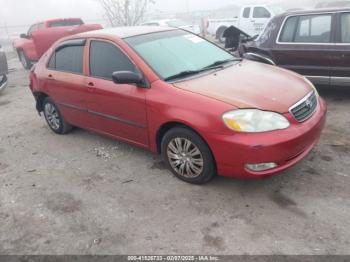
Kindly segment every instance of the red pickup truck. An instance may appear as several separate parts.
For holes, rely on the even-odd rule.
[[[86,24],[79,18],[67,18],[65,19],[59,19],[49,20],[42,22],[37,23],[31,26],[26,34],[21,34],[19,39],[15,40],[14,47],[22,64],[25,69],[30,69],[33,63],[39,60],[42,55],[49,49],[52,44],[61,38],[66,36],[73,35],[79,33],[101,29],[102,29],[102,26],[98,24]]]

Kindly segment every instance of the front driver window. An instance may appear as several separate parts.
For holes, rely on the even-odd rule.
[[[137,72],[135,66],[123,52],[118,48],[114,45],[110,43],[101,41],[91,41],[90,50],[90,76],[111,80],[113,72],[120,71],[128,71]]]

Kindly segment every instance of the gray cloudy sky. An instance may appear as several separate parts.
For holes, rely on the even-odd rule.
[[[101,19],[103,13],[97,1],[95,0],[0,0],[0,27],[2,27],[6,24],[7,26],[22,25],[27,25],[47,18],[66,17],[80,17],[88,21]],[[232,0],[156,0],[156,4],[152,8],[153,10],[157,10],[165,12],[177,11],[185,11],[189,8],[189,11],[210,9],[214,9],[229,5],[241,5],[255,3],[293,3],[294,7],[304,7],[306,3],[313,3],[318,0]]]

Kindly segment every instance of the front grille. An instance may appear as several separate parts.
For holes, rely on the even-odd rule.
[[[318,105],[318,102],[317,95],[316,91],[313,91],[313,92],[309,94],[300,101],[290,109],[291,114],[294,116],[297,121],[301,122],[305,121],[312,116],[316,109]]]

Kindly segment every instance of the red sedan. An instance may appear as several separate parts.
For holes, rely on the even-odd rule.
[[[63,39],[53,45],[32,70],[30,86],[36,100],[36,109],[44,114],[48,125],[56,134],[66,134],[74,126],[87,129],[125,141],[161,154],[172,172],[179,178],[187,182],[198,184],[207,182],[217,174],[230,177],[249,178],[265,177],[279,172],[295,164],[309,153],[318,141],[326,119],[326,105],[312,84],[302,76],[276,67],[239,59],[213,44],[191,33],[178,29],[154,27],[129,27],[108,29],[80,34]]]

